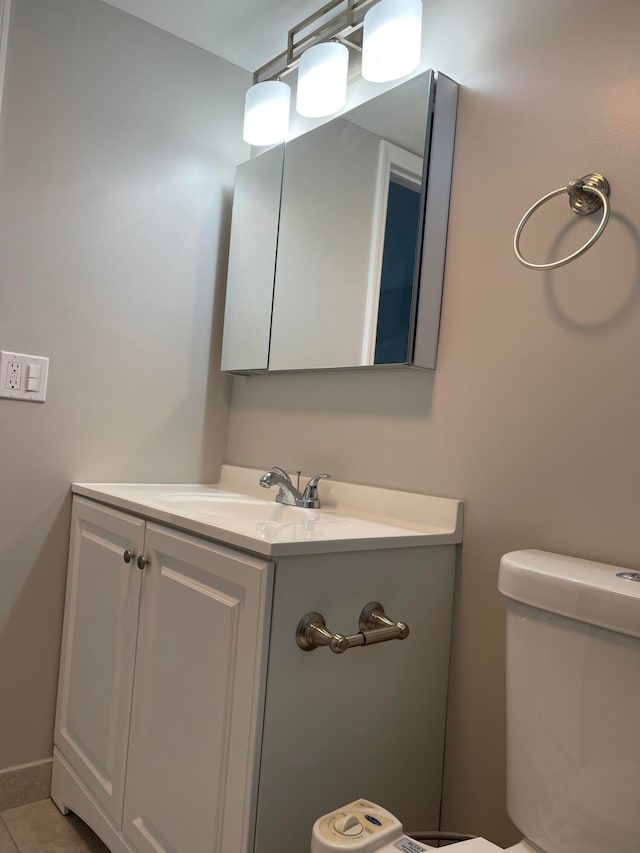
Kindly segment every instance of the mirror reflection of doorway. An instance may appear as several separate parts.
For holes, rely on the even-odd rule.
[[[377,322],[374,364],[406,363],[409,359],[409,342],[417,244],[421,196],[420,187],[392,176],[389,183]]]
[[[386,140],[381,140],[379,146],[375,204],[373,210],[367,308],[363,332],[363,364],[404,364],[411,361],[412,332],[416,293],[416,265],[421,243],[419,230],[423,212],[424,198],[422,191],[423,158]]]

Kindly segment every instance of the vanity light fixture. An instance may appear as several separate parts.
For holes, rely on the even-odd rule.
[[[246,93],[243,138],[249,145],[264,146],[275,144],[284,140],[288,129],[291,92],[290,88],[286,83],[276,80],[268,80],[254,84]]]
[[[299,114],[306,117],[323,117],[337,112],[344,106],[346,99],[349,52],[346,46],[337,42],[315,44],[304,52],[299,63],[296,105],[296,109]]]
[[[286,50],[255,71],[252,86],[247,93],[243,139],[253,145],[270,145],[284,140],[288,130],[290,88],[280,79],[298,68],[296,108],[299,114],[308,117],[322,117],[339,111],[345,103],[350,50],[362,53],[362,74],[365,79],[377,82],[395,80],[411,72],[420,62],[422,0],[330,0],[324,6],[289,30]]]
[[[422,13],[422,0],[382,0],[367,12],[364,21],[362,53],[362,76],[367,80],[375,82],[391,81],[407,75],[419,65],[421,53]]]

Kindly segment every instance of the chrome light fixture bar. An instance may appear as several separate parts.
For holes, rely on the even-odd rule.
[[[289,30],[286,50],[256,70],[253,76],[253,85],[247,93],[243,138],[251,145],[272,145],[285,139],[287,133],[290,89],[281,79],[298,67],[299,71],[296,107],[301,116],[322,117],[339,111],[345,104],[349,61],[348,49],[362,51],[362,73],[365,78],[377,82],[391,81],[406,75],[420,63],[420,53],[422,0],[331,0],[314,13]]]
[[[334,40],[343,43],[348,47],[360,51],[361,45],[356,35],[362,29],[366,12],[378,0],[332,0],[288,31],[287,50],[276,56],[255,71],[253,77],[253,84],[266,80],[280,79],[296,69],[304,52],[310,47],[321,42]],[[309,28],[320,21],[316,28],[309,32]],[[339,7],[344,7],[336,12]]]

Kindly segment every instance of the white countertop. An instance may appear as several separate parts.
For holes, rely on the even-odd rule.
[[[266,491],[259,486],[258,478],[264,471],[223,465],[219,484],[213,485],[187,484],[101,484],[75,483],[71,489],[75,493],[180,529],[269,557],[278,556],[460,543],[462,539],[462,502],[455,500],[326,480],[319,483],[319,493],[323,508],[315,510],[284,506],[275,502],[276,489]]]

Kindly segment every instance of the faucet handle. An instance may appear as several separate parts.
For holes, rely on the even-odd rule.
[[[330,479],[331,475],[325,473],[314,476],[310,479],[307,484],[307,488],[313,488],[317,487],[317,484],[320,479]]]
[[[330,475],[324,473],[315,476],[310,479],[305,487],[302,499],[302,506],[306,508],[320,508],[321,505],[318,494],[318,481],[321,479],[330,479]]]

